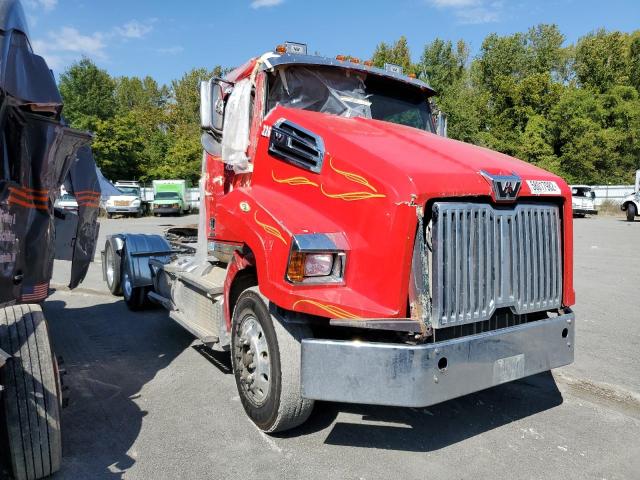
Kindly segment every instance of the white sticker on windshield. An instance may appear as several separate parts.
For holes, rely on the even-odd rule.
[[[365,100],[367,99],[363,99],[347,96],[339,96],[340,100],[344,102],[350,103],[367,106],[371,106],[371,101]]]
[[[531,180],[527,180],[526,182],[532,194],[537,195],[560,195],[561,193],[560,187],[558,185],[555,181]]]

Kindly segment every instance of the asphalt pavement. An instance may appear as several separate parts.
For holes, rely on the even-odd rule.
[[[68,264],[56,261],[53,283],[56,291],[45,304],[55,350],[64,362],[67,405],[63,412],[64,462],[55,479],[254,479],[468,479],[639,479],[640,469],[640,220],[630,224],[617,217],[575,219],[576,361],[570,366],[424,409],[378,407],[318,402],[310,420],[297,430],[274,436],[263,435],[247,418],[241,406],[227,355],[204,350],[161,309],[130,313],[120,298],[111,296],[102,281],[99,262],[94,263],[84,284],[72,293],[65,286],[68,280]],[[178,218],[102,219],[101,238],[116,231],[159,233],[169,225],[197,223],[196,216]]]

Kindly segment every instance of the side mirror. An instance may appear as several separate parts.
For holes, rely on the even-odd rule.
[[[444,137],[447,137],[447,131],[448,119],[447,115],[440,111],[439,113],[438,111],[436,126],[436,131],[437,135]]]
[[[213,78],[207,81],[202,81],[200,85],[200,106],[201,128],[206,131],[221,135],[223,128],[225,104],[223,97],[223,90],[221,84],[221,79]]]
[[[592,192],[591,190],[590,195],[593,200],[595,200],[596,196],[596,194],[593,190]]]

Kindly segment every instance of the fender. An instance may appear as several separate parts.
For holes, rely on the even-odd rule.
[[[230,294],[232,286],[238,273],[248,268],[255,267],[255,256],[251,253],[244,255],[236,251],[228,267],[224,285],[224,317],[227,331],[231,331],[231,327],[232,313],[230,307]]]

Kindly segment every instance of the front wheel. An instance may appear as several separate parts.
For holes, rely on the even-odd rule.
[[[305,422],[311,413],[314,402],[301,396],[300,370],[301,362],[301,340],[312,336],[311,330],[305,325],[283,324],[269,313],[268,302],[260,293],[256,286],[246,290],[240,295],[234,310],[232,328],[232,362],[237,387],[244,409],[253,422],[263,431],[272,433],[291,429]]]
[[[627,221],[633,222],[635,217],[637,214],[637,209],[635,204],[631,203],[627,206],[626,215]]]

